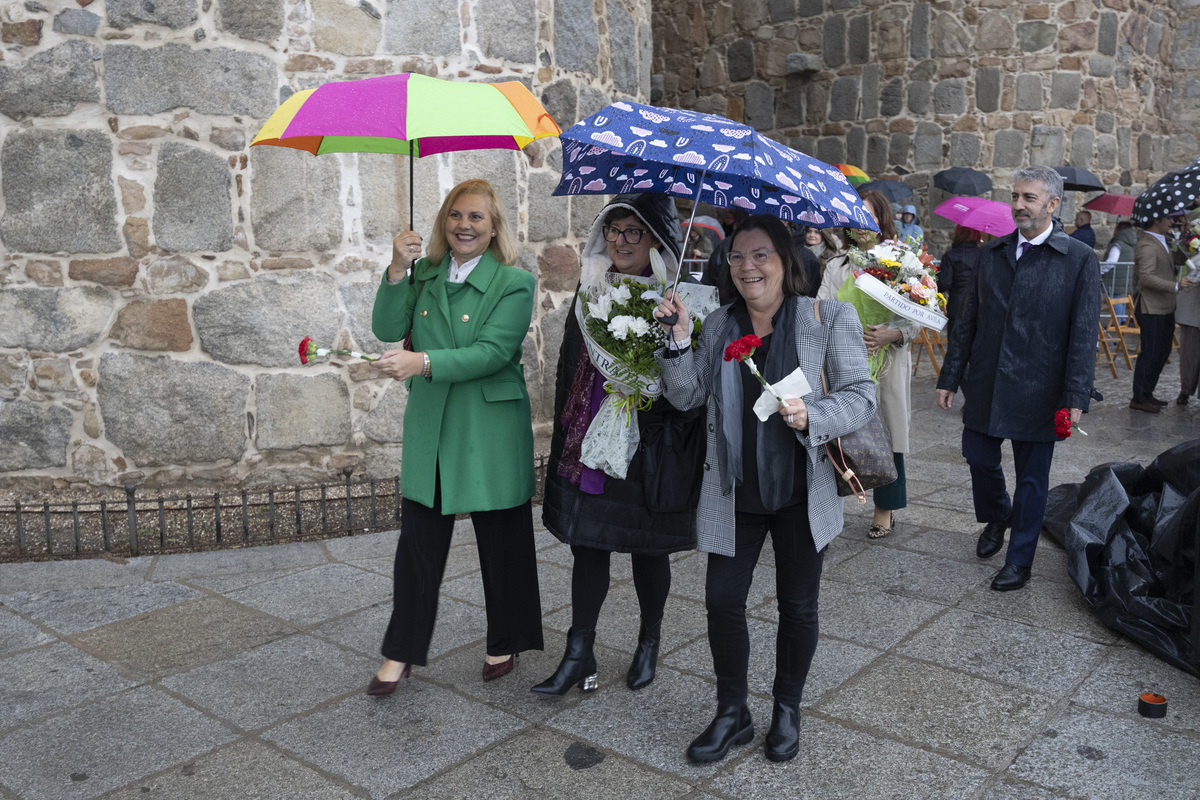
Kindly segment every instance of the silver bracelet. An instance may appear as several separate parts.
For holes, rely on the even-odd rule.
[[[393,281],[387,271],[385,269],[385,281],[390,285],[396,285],[401,283],[408,277],[411,272],[411,266],[405,271],[404,275],[399,279]]]

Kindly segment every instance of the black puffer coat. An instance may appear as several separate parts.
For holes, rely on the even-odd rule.
[[[965,427],[997,438],[1049,442],[1055,441],[1053,416],[1061,407],[1088,410],[1092,392],[1101,295],[1097,257],[1092,249],[1066,235],[1057,220],[1045,244],[1031,249],[1019,262],[1015,259],[1017,232],[988,243],[981,248],[972,281],[951,334],[936,388],[954,392],[961,386],[965,397],[963,420]]]
[[[561,417],[578,365],[583,338],[572,307],[567,318],[557,372],[554,426],[545,485],[543,520],[548,530],[566,544],[592,547],[597,549],[644,554],[662,554],[695,548],[695,539],[692,527],[694,509],[672,513],[653,513],[647,507],[642,482],[642,464],[644,444],[639,446],[624,480],[606,475],[603,495],[586,494],[557,473],[566,436]],[[650,411],[637,411],[639,426],[643,431],[664,414],[676,413],[665,400],[658,399]]]
[[[645,443],[640,444],[624,480],[607,475],[602,495],[589,495],[557,473],[566,436],[561,418],[579,363],[583,338],[575,314],[576,298],[569,309],[558,362],[550,459],[546,475],[543,520],[547,528],[564,543],[606,550],[644,554],[662,554],[695,548],[692,509],[671,514],[649,511],[642,482]],[[663,195],[620,195],[601,211],[593,225],[583,253],[581,276],[585,284],[598,282],[611,265],[600,228],[612,207],[630,208],[668,250],[662,254],[672,275],[682,240],[679,222],[673,203]],[[639,427],[643,433],[669,414],[679,414],[660,398],[649,411],[637,411]]]

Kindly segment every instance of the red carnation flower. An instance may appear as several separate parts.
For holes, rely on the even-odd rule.
[[[753,334],[749,334],[738,339],[730,343],[725,349],[724,356],[725,361],[741,361],[752,356],[756,348],[762,345],[761,339]]]
[[[311,337],[306,337],[300,342],[298,350],[300,359],[303,366],[308,363],[309,358],[315,355],[315,346],[313,345]]]
[[[1062,408],[1055,414],[1054,421],[1055,434],[1057,439],[1062,440],[1071,437],[1071,430],[1070,413],[1068,409]]]

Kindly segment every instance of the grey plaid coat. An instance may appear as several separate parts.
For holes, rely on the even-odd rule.
[[[870,378],[861,325],[853,306],[839,301],[821,300],[821,320],[818,324],[811,299],[801,298],[797,306],[796,342],[799,364],[814,391],[802,398],[808,409],[809,431],[796,434],[808,455],[807,473],[809,520],[816,548],[821,551],[843,528],[843,499],[837,495],[834,469],[827,459],[823,444],[862,427],[876,410],[875,385]],[[716,408],[709,396],[714,374],[720,369],[746,369],[738,363],[722,360],[727,342],[714,340],[731,308],[724,305],[706,319],[697,348],[668,359],[664,348],[656,357],[663,371],[664,395],[674,407],[685,410],[707,403],[707,428],[709,435],[700,500],[695,517],[698,550],[733,557],[735,549],[734,492],[722,496],[716,438]],[[822,392],[820,372],[823,366],[831,389],[829,395]]]

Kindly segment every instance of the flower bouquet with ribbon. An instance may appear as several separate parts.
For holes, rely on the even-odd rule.
[[[1197,217],[1186,226],[1181,235],[1174,243],[1174,248],[1188,256],[1181,269],[1177,280],[1181,281],[1186,278],[1195,281],[1200,278],[1200,217]]]
[[[580,462],[623,480],[640,441],[636,410],[649,408],[655,398],[661,396],[660,371],[653,353],[667,343],[665,331],[652,314],[670,285],[664,263],[657,251],[651,250],[652,279],[607,273],[604,284],[585,288],[579,294],[575,312],[590,360],[605,379],[606,397],[591,423],[582,443]],[[680,284],[678,290],[691,315],[693,340],[698,336],[704,317],[718,305],[715,288],[694,284]]]
[[[318,347],[310,337],[306,336],[300,343],[298,349],[299,357],[302,365],[306,365],[311,361],[333,355],[345,355],[371,362],[379,360],[380,356],[369,354],[363,354],[353,350],[322,348]]]
[[[837,298],[855,306],[863,326],[885,324],[898,315],[940,332],[947,324],[945,296],[937,291],[936,272],[932,257],[924,252],[918,252],[900,242],[890,241],[863,249],[851,248],[848,255],[855,268],[852,275],[838,291]],[[877,380],[884,370],[892,347],[888,345],[869,357],[872,379]],[[851,236],[864,245],[874,242],[874,232],[852,231]]]

